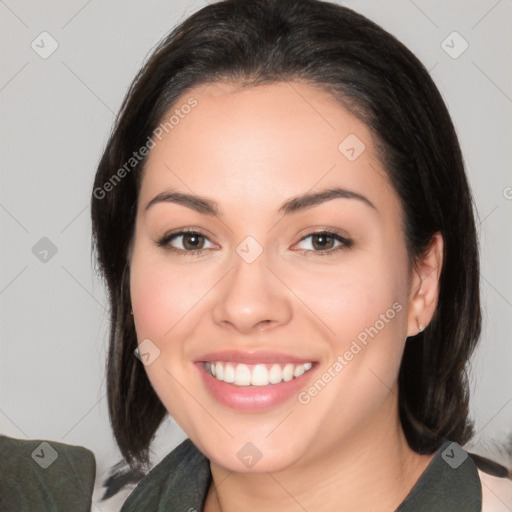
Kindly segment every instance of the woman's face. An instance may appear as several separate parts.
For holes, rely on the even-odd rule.
[[[168,412],[211,461],[233,472],[274,471],[330,455],[358,438],[377,434],[397,422],[397,376],[406,336],[417,333],[417,325],[409,307],[411,283],[399,200],[378,160],[369,129],[326,94],[308,85],[291,82],[240,90],[222,83],[194,88],[177,101],[168,117],[176,115],[150,152],[140,190],[130,274],[132,304],[138,340],[149,379]],[[217,377],[207,371],[214,365]]]

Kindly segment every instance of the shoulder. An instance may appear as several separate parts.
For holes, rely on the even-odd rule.
[[[512,510],[512,482],[510,479],[493,476],[479,470],[478,472],[482,485],[482,512],[507,512]]]
[[[209,488],[211,476],[209,461],[195,446],[190,439],[186,439],[172,451],[158,464],[152,469],[144,479],[139,482],[122,507],[121,512],[133,512],[143,510],[159,511],[179,509],[186,505],[185,511],[191,507],[199,510]]]
[[[70,445],[49,440],[22,440],[0,435],[0,494],[0,503],[2,510],[33,511],[69,510],[80,511],[89,511],[90,509],[96,470],[96,464],[93,452],[80,446]]]
[[[404,501],[397,510],[397,512],[428,512],[440,510],[444,512],[481,512],[482,497],[481,492],[481,484],[477,468],[468,453],[456,442],[444,441],[435,453],[432,459]]]

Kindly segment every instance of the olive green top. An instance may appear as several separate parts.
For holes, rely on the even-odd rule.
[[[169,454],[137,485],[123,505],[121,512],[138,512],[142,510],[146,512],[202,511],[211,482],[211,473],[208,459],[194,446],[190,439],[186,439]],[[395,512],[481,512],[481,484],[476,466],[466,452],[456,443],[448,441],[443,443],[406,498]]]
[[[96,469],[94,456],[92,452],[84,448],[51,441],[35,440],[20,440],[0,435],[0,511],[4,512],[90,512]]]
[[[93,453],[84,448],[50,441],[32,440],[27,441],[0,436],[0,510],[12,512],[90,512],[95,475],[95,461]],[[202,512],[212,478],[208,459],[197,449],[190,439],[186,439],[172,451],[141,480],[124,503],[121,512]],[[443,443],[406,498],[395,512],[481,512],[481,485],[477,469],[471,458],[457,443],[447,441]]]

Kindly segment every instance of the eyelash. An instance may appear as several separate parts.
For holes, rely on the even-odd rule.
[[[207,237],[198,231],[192,230],[180,230],[180,231],[164,235],[157,243],[157,246],[162,247],[166,250],[176,254],[195,256],[200,257],[203,252],[209,249],[203,249],[185,250],[176,248],[169,245],[170,242],[174,239],[184,235],[197,235],[209,240]],[[298,252],[305,254],[315,253],[315,255],[326,256],[330,256],[338,253],[338,251],[347,249],[353,247],[353,241],[346,238],[335,232],[323,230],[309,233],[299,240],[299,243],[312,236],[317,235],[324,235],[339,241],[341,245],[326,251],[317,251],[305,249],[299,250]]]

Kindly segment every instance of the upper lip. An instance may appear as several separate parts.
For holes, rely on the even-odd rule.
[[[293,363],[298,364],[310,362],[314,362],[309,358],[302,358],[288,354],[270,351],[263,351],[245,352],[237,350],[224,350],[205,354],[197,358],[196,362],[232,362],[252,364],[263,363]]]

